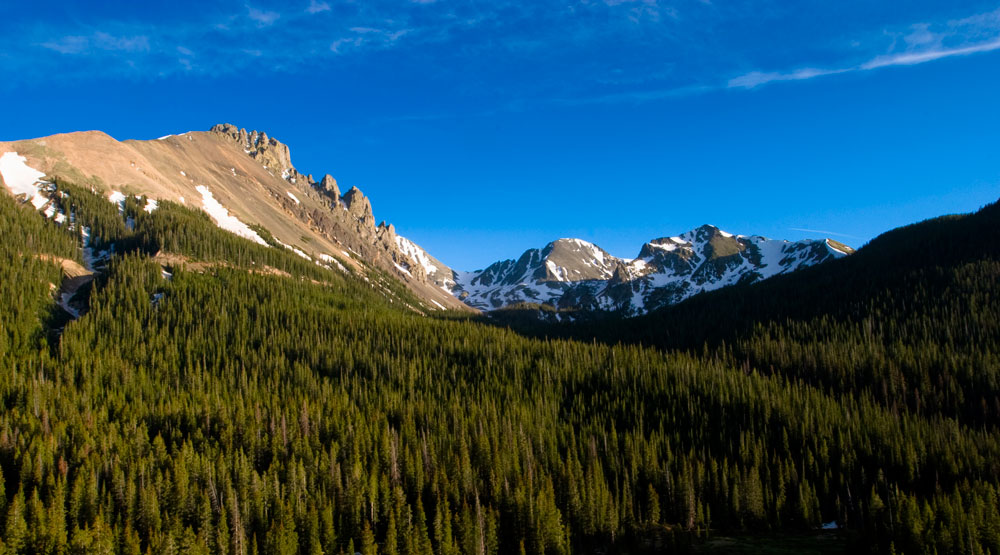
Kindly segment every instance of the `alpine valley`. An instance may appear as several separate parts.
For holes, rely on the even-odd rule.
[[[856,251],[833,240],[791,242],[730,233],[709,225],[644,243],[634,259],[618,258],[588,242],[564,238],[473,273],[451,269],[374,215],[370,200],[355,186],[343,193],[334,177],[302,175],[292,164],[288,147],[262,132],[221,125],[152,141],[118,141],[96,130],[0,144],[0,554],[175,553],[226,555],[600,553],[1000,553],[1000,202],[887,231]]]

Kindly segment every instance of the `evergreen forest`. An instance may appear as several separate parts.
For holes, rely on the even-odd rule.
[[[1000,553],[1000,203],[971,214],[938,218],[886,233],[851,256],[757,284],[722,289],[642,317],[547,325],[510,312],[486,316],[426,313],[403,285],[371,268],[363,273],[319,266],[283,248],[259,245],[220,230],[206,214],[164,200],[149,212],[144,198],[129,197],[120,207],[88,189],[57,181],[50,195],[67,220],[61,225],[7,194],[0,201],[0,554],[119,553],[261,555],[707,552],[716,536],[814,537],[827,527],[837,549],[876,553]],[[100,271],[68,301],[85,309],[77,319],[59,304],[63,260],[90,263]]]

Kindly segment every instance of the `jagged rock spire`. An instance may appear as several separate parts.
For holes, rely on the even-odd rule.
[[[247,154],[275,173],[287,176],[293,173],[298,174],[290,160],[290,151],[287,145],[268,137],[266,133],[255,130],[249,132],[245,129],[227,123],[213,126],[209,131],[228,138],[242,147]]]
[[[318,185],[318,188],[331,199],[332,199],[335,204],[340,202],[341,198],[340,191],[337,182],[330,174],[326,174],[322,179]]]
[[[370,201],[355,185],[343,195],[342,199],[348,208],[348,212],[364,224],[365,227],[374,227],[374,218]]]

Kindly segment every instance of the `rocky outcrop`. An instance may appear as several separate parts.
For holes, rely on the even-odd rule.
[[[632,279],[627,264],[622,261],[618,261],[615,265],[613,273],[608,285],[614,285],[628,282]]]
[[[294,187],[296,196],[313,194],[323,208],[307,209],[280,192],[274,193],[292,212],[307,220],[314,230],[339,243],[366,261],[402,277],[436,287],[439,293],[442,287],[429,279],[426,264],[414,257],[426,257],[426,253],[408,242],[402,243],[411,247],[407,253],[400,246],[400,240],[393,225],[383,221],[377,227],[370,199],[355,185],[342,195],[337,181],[329,174],[324,175],[318,183],[312,177],[300,174],[291,163],[290,152],[287,146],[263,132],[246,130],[230,124],[218,124],[209,131],[229,141],[267,169],[272,175],[279,176]],[[451,271],[445,267],[446,272],[450,277]]]
[[[291,162],[289,147],[273,138],[268,137],[267,133],[254,130],[249,132],[245,129],[236,127],[231,124],[219,124],[211,128],[211,132],[234,141],[243,148],[245,152],[266,168],[286,179],[292,177],[292,171],[296,178],[300,177]]]
[[[330,174],[326,174],[319,183],[317,188],[332,201],[335,206],[340,203],[341,194],[337,182]]]
[[[342,199],[349,213],[357,219],[366,227],[374,227],[374,218],[370,201],[357,187],[352,187],[348,192],[343,195]]]

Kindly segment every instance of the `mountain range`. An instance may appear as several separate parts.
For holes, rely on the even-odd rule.
[[[699,293],[738,283],[750,283],[848,255],[854,250],[831,239],[790,242],[755,236],[734,235],[709,224],[677,236],[658,238],[644,244],[635,259],[617,258],[596,245],[579,239],[565,238],[550,243],[543,248],[526,250],[517,260],[500,261],[476,272],[454,272],[454,282],[438,284],[450,288],[458,297],[471,306],[485,310],[490,310],[522,303],[546,304],[558,309],[615,311],[627,315],[636,315],[681,301]]]
[[[148,141],[133,140],[119,141],[99,131],[69,133],[28,140],[0,143],[0,173],[11,192],[31,197],[37,208],[44,208],[47,201],[36,185],[43,179],[64,179],[92,189],[117,202],[130,195],[175,202],[203,209],[220,227],[261,244],[268,244],[261,235],[270,235],[271,242],[319,265],[364,273],[376,270],[393,276],[417,296],[421,310],[491,310],[526,303],[545,305],[560,310],[606,311],[632,317],[726,285],[757,281],[848,255],[854,250],[831,239],[792,242],[732,234],[708,224],[676,236],[657,238],[641,246],[635,259],[617,258],[592,243],[577,239],[559,239],[539,249],[528,249],[518,259],[499,261],[472,273],[450,268],[385,222],[376,223],[370,200],[355,186],[342,193],[336,180],[328,174],[319,179],[300,173],[291,162],[290,147],[260,131],[250,131],[222,123],[205,132],[189,132]],[[66,217],[49,208],[49,217]]]

